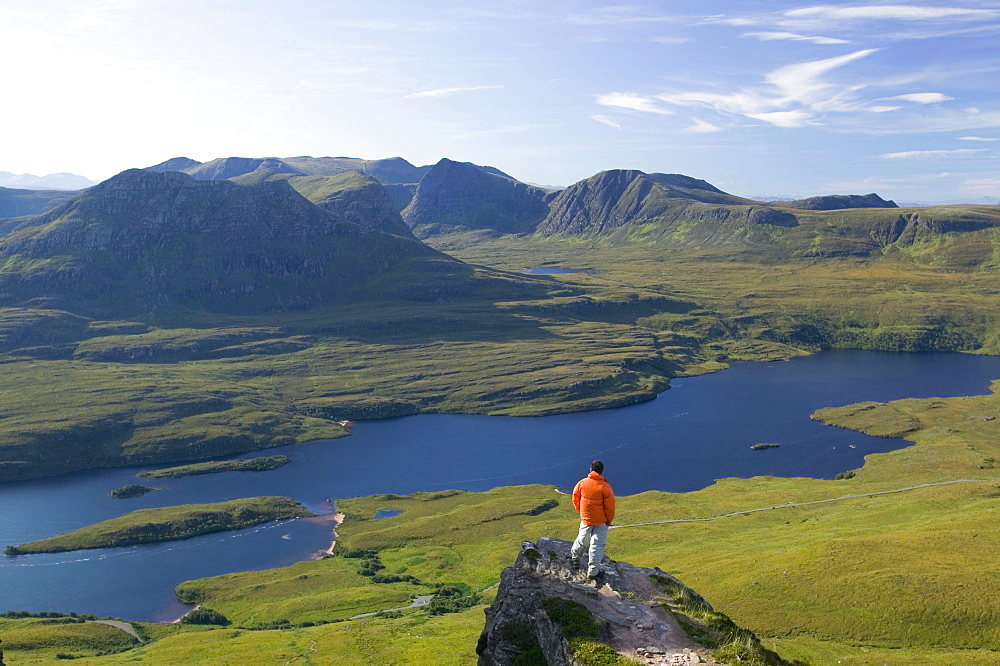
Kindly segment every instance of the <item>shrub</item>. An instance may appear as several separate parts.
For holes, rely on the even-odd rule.
[[[218,612],[207,608],[198,608],[193,610],[181,618],[181,622],[185,624],[206,625],[227,625],[231,623],[225,616]]]

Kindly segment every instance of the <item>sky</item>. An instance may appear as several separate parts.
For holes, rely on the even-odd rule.
[[[562,187],[613,167],[690,175],[742,196],[795,196],[873,192],[901,201],[968,201],[1000,194],[1000,1],[880,3],[681,0],[619,4],[582,1],[295,0],[4,0],[0,6],[0,49],[3,101],[0,107],[0,171],[41,175],[69,171],[99,181],[127,168],[148,166],[172,157],[355,156],[369,159],[400,156],[415,164],[433,164],[443,157],[496,167],[523,181]]]

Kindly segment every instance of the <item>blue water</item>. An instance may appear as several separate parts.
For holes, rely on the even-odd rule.
[[[853,351],[834,351],[784,362],[740,364],[714,375],[673,380],[671,389],[650,402],[618,409],[536,418],[493,417],[469,415],[424,415],[356,424],[353,436],[267,451],[292,456],[292,462],[276,471],[228,473],[142,482],[164,489],[125,501],[107,497],[111,489],[136,482],[135,473],[149,467],[86,472],[50,479],[0,485],[0,547],[47,537],[141,508],[263,495],[290,495],[327,518],[298,520],[163,544],[0,559],[0,610],[55,610],[160,620],[177,618],[186,609],[173,598],[172,589],[184,580],[229,572],[281,566],[307,558],[330,546],[329,500],[378,493],[406,493],[454,488],[479,491],[500,485],[543,483],[569,488],[586,473],[590,459],[601,458],[618,496],[649,490],[688,491],[702,488],[721,477],[767,475],[827,478],[862,465],[864,456],[909,445],[906,441],[879,439],[812,421],[808,416],[818,408],[868,400],[886,401],[906,397],[942,397],[986,393],[991,380],[1000,378],[1000,358],[946,353],[901,354]],[[761,442],[782,444],[780,448],[754,451],[748,447]]]

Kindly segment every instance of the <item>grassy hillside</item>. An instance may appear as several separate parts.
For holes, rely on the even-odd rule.
[[[213,532],[239,529],[266,522],[314,515],[292,499],[285,497],[255,497],[208,504],[196,504],[136,510],[122,516],[49,538],[15,546],[8,546],[4,553],[10,556],[69,551],[79,549],[117,547],[189,538]]]

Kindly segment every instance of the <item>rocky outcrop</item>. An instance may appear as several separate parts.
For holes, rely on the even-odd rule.
[[[923,217],[918,213],[909,213],[890,220],[881,220],[872,227],[870,234],[871,238],[879,245],[883,247],[894,244],[904,246],[912,245],[915,241],[929,236],[950,233],[972,232],[997,226],[996,221],[991,219],[947,219]]]
[[[604,558],[604,581],[597,585],[587,581],[584,568],[573,568],[569,556],[571,543],[542,537],[537,543],[525,542],[514,566],[504,570],[495,601],[486,611],[486,624],[477,648],[479,666],[512,666],[519,657],[528,653],[540,655],[549,666],[578,664],[577,654],[616,653],[650,664],[716,664],[709,651],[688,637],[681,624],[696,622],[671,608],[681,596],[688,604],[712,613],[711,608],[701,596],[658,568],[643,568]]]
[[[871,193],[864,195],[833,195],[819,196],[798,200],[776,203],[783,207],[809,210],[829,210],[863,208],[898,208],[897,204],[891,200],[885,200],[875,193]]]
[[[472,164],[443,159],[425,174],[416,189],[413,199],[403,212],[404,221],[420,235],[424,236],[461,229],[488,229],[503,233],[531,233],[549,213],[547,203],[549,191],[529,185]]]

